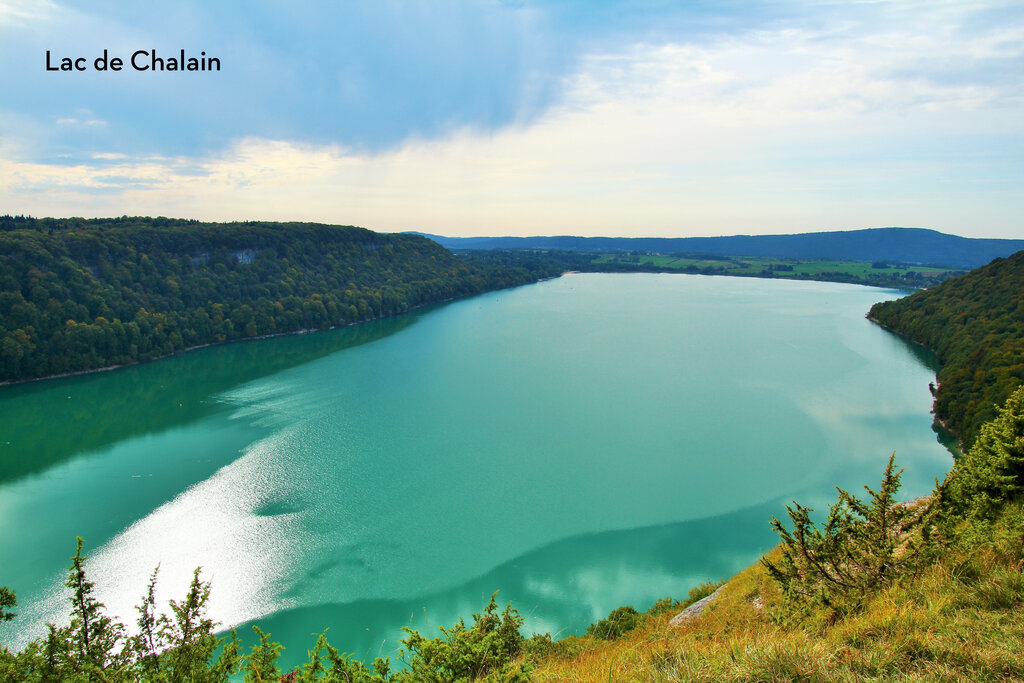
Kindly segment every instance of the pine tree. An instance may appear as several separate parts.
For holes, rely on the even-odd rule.
[[[5,586],[0,586],[0,622],[8,621],[12,619],[16,616],[15,612],[9,610],[17,605],[16,593]]]
[[[275,681],[279,679],[281,673],[276,664],[283,646],[270,640],[269,634],[264,633],[258,626],[252,626],[260,641],[253,646],[250,653],[245,659],[244,666],[245,674],[244,679],[245,683],[263,683],[267,681]]]
[[[997,408],[997,417],[982,426],[974,446],[959,460],[949,478],[952,499],[959,510],[976,519],[989,519],[1005,503],[1024,492],[1024,386],[1011,394],[1003,406]]]
[[[9,651],[6,647],[0,645],[0,680],[7,680],[14,679],[18,672],[17,656]],[[14,618],[16,614],[10,610],[17,605],[16,594],[6,586],[0,586],[0,624]]]
[[[764,558],[762,562],[790,600],[813,599],[843,611],[855,609],[869,593],[919,569],[932,543],[931,533],[945,490],[939,486],[928,501],[913,505],[895,503],[895,495],[899,488],[902,470],[894,470],[894,454],[889,460],[878,492],[865,486],[871,502],[864,502],[838,487],[839,501],[831,506],[825,524],[820,528],[811,520],[812,509],[796,503],[786,509],[794,528],[791,532],[775,517],[771,523],[782,539],[782,557],[778,565]]]
[[[147,681],[188,681],[192,683],[226,683],[230,675],[236,672],[240,664],[239,646],[236,633],[232,630],[228,639],[218,638],[215,634],[217,624],[205,614],[211,588],[209,582],[200,581],[200,568],[196,568],[185,599],[181,601],[170,600],[171,616],[156,613],[155,590],[158,568],[152,574],[142,604],[137,607],[139,632],[134,641],[138,667]],[[219,646],[222,650],[216,660],[211,662],[212,656]]]
[[[71,626],[58,630],[70,644],[70,671],[82,674],[89,680],[109,680],[118,678],[130,663],[131,652],[125,637],[124,627],[104,614],[104,605],[93,596],[94,584],[88,580],[85,569],[86,556],[82,556],[83,540],[78,536],[76,549],[65,585],[73,590]],[[52,629],[51,636],[57,635]]]
[[[157,614],[155,598],[155,590],[159,568],[159,564],[154,570],[147,585],[147,591],[142,603],[135,608],[140,615],[137,621],[139,631],[135,638],[134,642],[138,665],[144,673],[146,678],[159,680],[161,673],[160,651],[165,645],[159,626],[161,622],[162,615]]]

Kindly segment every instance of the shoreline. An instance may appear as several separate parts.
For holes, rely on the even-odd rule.
[[[0,381],[0,388],[106,372],[162,360],[200,349],[229,344],[311,333],[335,330],[402,315],[428,306],[437,305],[498,290],[488,290],[460,297],[454,297],[417,305],[399,313],[322,328],[305,328],[298,330],[232,339],[219,342],[211,342],[183,348],[170,353],[133,362],[30,378]],[[718,273],[691,273],[673,269],[649,269],[629,271],[610,270],[606,271],[591,271],[569,270],[555,275],[501,289],[507,289],[550,280],[567,275],[587,272],[617,274],[633,272],[687,275],[707,275],[727,277],[741,277],[773,280],[778,279],[797,281],[809,281],[834,282],[886,289],[894,289],[893,287],[854,282],[847,282],[829,279],[785,277],[765,277],[757,275]],[[895,334],[899,334],[868,315],[868,319]],[[946,429],[948,433],[959,441],[959,437]],[[923,348],[932,351],[917,342],[913,342]]]
[[[201,349],[238,343],[257,341],[275,338],[336,330],[404,315],[425,307],[447,303],[497,290],[486,291],[459,297],[454,297],[417,305],[399,313],[321,328],[304,328],[297,330],[213,342],[187,347],[162,355],[126,363],[25,379],[0,381],[0,388],[81,376],[117,370],[163,360]],[[511,288],[535,283],[543,280],[515,285]]]
[[[933,430],[937,427],[936,431],[940,431],[949,437],[955,444],[956,448],[955,452],[947,446],[948,450],[952,452],[954,459],[962,456],[965,451],[965,445],[961,436],[951,429],[935,412],[934,407],[935,403],[934,399],[937,392],[941,387],[941,382],[938,381],[938,371],[936,371],[936,381],[934,385],[932,414],[933,418]],[[924,344],[913,339],[886,325],[869,313],[864,317],[885,330],[921,348],[938,357],[936,352]]]

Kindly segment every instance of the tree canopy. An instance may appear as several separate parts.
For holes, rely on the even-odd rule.
[[[996,417],[996,405],[1002,405],[1013,391],[1024,382],[1024,250],[1006,258],[998,259],[965,275],[898,300],[876,304],[871,310],[870,317],[885,326],[935,351],[942,366],[938,374],[939,385],[936,392],[935,416],[962,440],[966,451],[976,441],[982,425]]]
[[[560,265],[537,258],[459,258],[425,237],[407,234],[378,234],[362,228],[305,223],[209,223],[159,218],[77,219],[31,219],[0,216],[0,381],[35,378],[148,360],[200,345],[308,329],[323,329],[397,314],[422,305],[537,280],[561,273]]]

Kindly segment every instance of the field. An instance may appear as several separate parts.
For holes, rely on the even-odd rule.
[[[618,253],[600,255],[592,261],[593,267],[601,268],[645,269],[740,276],[771,277],[855,282],[914,289],[930,286],[963,272],[949,268],[892,263],[877,263],[854,261],[822,260],[803,260],[776,258],[693,255],[633,254]]]

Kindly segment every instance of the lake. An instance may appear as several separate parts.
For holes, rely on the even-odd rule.
[[[492,293],[345,329],[206,348],[168,359],[109,372],[0,388],[0,583],[18,591],[19,617],[0,628],[0,642],[16,648],[68,613],[63,583],[76,535],[85,538],[90,574],[107,609],[132,624],[151,571],[160,564],[158,599],[181,598],[196,565],[212,583],[211,612],[225,627],[257,623],[287,646],[282,664],[298,662],[326,627],[333,645],[362,659],[394,654],[403,625],[429,632],[481,609],[495,590],[527,617],[526,631],[575,634],[623,603],[644,611],[661,596],[683,597],[696,583],[731,576],[776,543],[767,522],[792,498],[821,509],[835,499],[835,487],[876,486],[891,452],[905,469],[903,499],[925,494],[953,463],[931,428],[929,383],[935,379],[934,358],[864,319],[872,303],[901,293],[834,283],[656,274],[573,274],[541,283]]]

